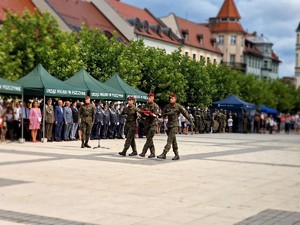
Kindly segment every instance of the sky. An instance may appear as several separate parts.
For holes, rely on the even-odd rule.
[[[300,0],[294,0],[235,0],[237,7],[242,18],[240,22],[245,30],[250,33],[256,31],[259,35],[262,34],[265,36],[274,44],[273,49],[283,63],[280,64],[279,77],[290,76],[294,76],[295,72],[295,66],[296,30],[300,22]],[[179,16],[195,22],[203,23],[208,21],[208,18],[215,17],[218,13],[224,1],[225,0],[121,0],[121,1],[135,6],[141,8],[147,8],[157,17],[163,17],[172,12]]]

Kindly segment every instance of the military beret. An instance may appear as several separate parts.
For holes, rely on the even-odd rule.
[[[171,98],[172,97],[176,98],[177,97],[176,94],[171,94],[169,97]]]
[[[90,96],[87,95],[85,98],[86,99],[90,99]]]
[[[148,97],[152,97],[153,96],[154,98],[154,93],[150,92],[148,95]]]
[[[127,100],[132,101],[130,100],[135,101],[135,98],[132,96],[131,96],[127,98],[129,99]]]

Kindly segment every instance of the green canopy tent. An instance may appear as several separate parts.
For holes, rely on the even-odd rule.
[[[22,85],[0,78],[0,94],[8,94],[17,95],[21,95],[23,94],[23,90]]]
[[[132,96],[138,101],[142,101],[146,102],[148,98],[147,97],[147,93],[141,91],[132,87],[129,85],[124,81],[123,81],[117,73],[115,73],[112,77],[105,82],[103,83],[113,88],[123,92],[127,98],[131,96]]]
[[[50,97],[59,97],[80,98],[84,98],[87,94],[86,90],[76,87],[71,86],[56,78],[49,74],[43,66],[39,64],[27,75],[16,81],[19,84],[23,86],[24,94],[25,95],[43,96],[44,102],[45,104],[45,96]],[[45,120],[43,120],[43,140],[45,140]],[[43,118],[45,118],[45,110],[43,110]]]
[[[0,78],[0,94],[17,95],[21,95],[22,97],[22,103],[23,101],[23,89],[22,85]],[[23,138],[24,134],[23,133],[23,119],[22,117],[21,126],[22,126],[21,133],[21,141],[22,143],[24,139]]]
[[[78,87],[84,88],[87,92],[88,91],[92,99],[96,99],[117,100],[122,100],[126,99],[124,93],[120,91],[106,85],[98,81],[89,74],[86,70],[82,69],[81,70],[77,72],[77,73],[67,80],[63,82],[73,86]]]

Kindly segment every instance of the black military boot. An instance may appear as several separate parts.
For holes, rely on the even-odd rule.
[[[126,151],[122,150],[124,151],[117,153],[120,155],[125,157],[126,155]]]
[[[171,159],[174,160],[179,160],[180,158],[178,154],[178,151],[176,149],[174,152],[175,156]]]
[[[85,147],[84,142],[84,140],[82,140],[81,148],[84,148]]]
[[[137,151],[133,151],[133,152],[128,155],[130,156],[136,156],[137,155]]]
[[[159,159],[166,159],[166,154],[168,153],[164,150],[162,154],[156,157]]]
[[[143,152],[138,155],[141,157],[145,157],[145,153]]]
[[[88,148],[90,148],[92,147],[88,145],[88,140],[86,140],[84,146]]]
[[[155,156],[155,150],[152,146],[152,148],[150,148],[150,150],[151,154],[147,157],[150,158],[154,158]]]

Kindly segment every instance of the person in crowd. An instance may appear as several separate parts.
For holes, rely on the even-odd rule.
[[[45,137],[46,137],[48,142],[52,142],[53,140],[53,133],[54,115],[54,109],[52,103],[52,99],[48,98],[50,99],[47,99],[45,107]]]
[[[79,115],[81,124],[82,134],[82,140],[81,148],[87,147],[85,148],[92,148],[88,144],[93,123],[94,123],[95,115],[95,108],[93,104],[91,103],[90,96],[86,96],[85,100],[85,104],[80,107],[79,111]]]
[[[23,129],[24,137],[26,141],[30,141],[31,137],[30,138],[29,122],[29,116],[30,108],[29,110],[28,105],[26,101],[23,101],[22,113],[21,113],[23,120]]]
[[[277,127],[276,131],[279,135],[281,128],[281,115],[282,114],[278,113],[276,119],[276,121]]]
[[[125,136],[126,138],[124,146],[123,151],[119,152],[119,155],[124,156],[126,156],[126,153],[130,146],[131,146],[132,150],[132,153],[129,154],[129,156],[133,156],[137,155],[137,150],[135,141],[135,137],[137,122],[137,116],[138,118],[137,112],[140,110],[134,106],[135,99],[133,98],[135,97],[129,97],[128,99],[128,103],[127,108],[126,106],[120,115],[126,117],[125,132]]]
[[[56,104],[54,112],[55,122],[55,141],[59,141],[58,142],[62,140],[61,136],[62,134],[62,126],[64,121],[63,110],[63,104],[62,100],[58,100],[57,105]]]
[[[73,101],[71,108],[73,121],[71,131],[71,135],[70,137],[72,141],[76,140],[76,135],[78,128],[78,123],[79,117],[78,119],[79,115],[77,105],[77,101]]]
[[[233,119],[232,117],[233,121],[233,125],[232,129],[234,133],[238,133],[239,131],[239,117],[237,113],[233,113]]]
[[[272,115],[270,115],[268,119],[269,134],[272,134],[273,132],[273,128],[274,130],[275,123],[274,119]]]
[[[66,101],[65,104],[65,106],[63,110],[64,124],[64,139],[65,141],[69,141],[70,140],[71,132],[73,121],[72,111],[70,107],[70,101]]]
[[[141,108],[140,113],[142,117],[144,117],[145,132],[147,140],[143,147],[143,151],[138,155],[144,158],[149,148],[151,154],[147,158],[151,158],[155,157],[155,147],[153,142],[153,138],[157,130],[158,120],[157,116],[158,118],[159,107],[154,101],[154,93],[149,93],[148,96],[148,102]]]
[[[6,140],[7,124],[6,120],[6,116],[1,114],[3,113],[1,111],[0,116],[0,142],[5,142]]]
[[[14,124],[13,113],[13,109],[11,107],[7,107],[6,117],[5,121],[6,119],[7,130],[9,139],[12,143],[14,140]]]
[[[260,126],[259,128],[260,122],[260,117],[258,112],[256,112],[254,117],[253,128],[253,133],[260,133]]]
[[[111,102],[110,105],[109,109],[110,117],[109,135],[109,139],[115,139],[116,137],[116,135],[117,131],[116,133],[117,124],[118,120],[117,122],[117,116],[115,106],[113,102]]]
[[[285,126],[285,133],[288,134],[291,132],[291,126],[292,118],[290,114],[291,113],[287,113],[286,117]]]
[[[260,118],[260,123],[261,131],[262,133],[266,133],[266,129],[267,125],[266,117],[267,117],[265,113],[263,113],[265,112],[261,113]]]
[[[42,116],[41,111],[38,105],[38,102],[36,101],[33,102],[33,106],[30,110],[29,117],[30,124],[29,125],[29,129],[31,130],[32,142],[37,142],[36,137],[37,137],[37,133],[40,128],[40,125],[42,120]]]
[[[108,109],[108,106],[106,105],[104,105],[103,114],[103,120],[102,135],[102,139],[107,139],[108,137],[108,130],[110,123],[110,113]]]
[[[118,116],[119,120],[118,132],[117,137],[119,139],[124,139],[124,128],[126,120],[126,118],[124,117],[119,116],[121,115],[124,109],[124,104],[120,104],[120,106],[118,110],[117,111]]]
[[[300,134],[300,117],[299,113],[295,115],[295,134]]]
[[[229,118],[227,122],[228,128],[228,132],[231,133],[232,133],[233,121],[232,116],[229,116]]]
[[[21,116],[22,111],[21,108],[20,103],[21,102],[17,101],[14,108],[13,107],[14,128],[14,139],[18,139],[17,140],[21,137],[21,122],[22,114]]]
[[[168,129],[167,133],[168,137],[167,142],[161,155],[157,156],[157,158],[162,159],[166,159],[166,156],[172,145],[175,156],[172,160],[179,160],[180,158],[178,152],[178,147],[176,139],[176,134],[178,131],[178,118],[180,113],[187,118],[188,121],[190,121],[191,125],[194,126],[193,122],[186,111],[181,105],[176,102],[177,98],[176,94],[172,94],[169,96],[170,100],[170,104],[166,105],[162,112],[162,116],[164,117],[168,117]]]
[[[101,130],[103,126],[103,122],[104,114],[103,109],[101,107],[101,103],[99,100],[97,103],[96,101],[95,114],[95,122],[93,126],[91,134],[91,138],[96,139],[101,139]]]
[[[195,134],[194,133],[193,125],[192,127],[191,124],[188,120],[186,123],[186,132],[188,133],[189,130],[191,130],[191,135]],[[194,124],[194,119],[193,115],[191,111],[188,111],[188,113],[190,117]]]

